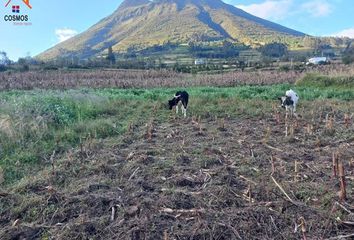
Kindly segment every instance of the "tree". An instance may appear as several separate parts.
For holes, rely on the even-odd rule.
[[[0,65],[6,66],[6,65],[10,64],[10,61],[8,57],[7,58],[7,53],[3,51],[0,51]]]
[[[351,43],[353,44],[349,44],[344,52],[342,59],[343,63],[345,64],[349,64],[354,62],[354,42]]]
[[[261,52],[263,56],[270,57],[275,57],[279,58],[284,56],[287,54],[288,50],[286,45],[282,43],[271,43],[265,45],[260,48],[260,52]]]
[[[114,54],[113,51],[112,47],[111,45],[108,49],[108,54],[106,58],[111,64],[115,64],[116,63],[116,59]]]
[[[3,51],[0,51],[0,71],[6,71],[7,67],[5,67],[11,63],[12,62],[8,59],[7,54],[7,53]]]
[[[230,49],[234,47],[234,46],[230,41],[224,40],[222,43],[222,47],[225,49]]]
[[[27,59],[25,58],[19,58],[17,62],[21,67],[21,70],[24,71],[28,71],[29,69],[29,63]]]

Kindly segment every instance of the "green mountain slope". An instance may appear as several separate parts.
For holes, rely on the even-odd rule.
[[[37,56],[40,60],[50,60],[59,57],[77,56],[81,58],[86,58],[94,56],[101,53],[111,45],[114,51],[125,51],[129,48],[141,49],[155,45],[161,45],[167,42],[183,43],[187,43],[192,40],[207,42],[219,40],[229,40],[251,45],[259,45],[270,42],[275,40],[284,42],[292,41],[298,37],[303,37],[305,34],[266,20],[256,17],[230,5],[224,3],[220,0],[125,0],[114,13],[98,22],[86,31],[66,41],[59,44]]]

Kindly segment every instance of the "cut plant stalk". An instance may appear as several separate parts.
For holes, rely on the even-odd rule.
[[[304,218],[302,217],[301,216],[299,220],[300,222],[301,229],[303,240],[307,240],[306,233],[307,229],[306,231],[306,223]]]
[[[338,154],[339,156],[338,152],[333,152],[332,156],[333,176],[334,177],[338,176],[337,175],[338,169],[338,158],[339,160]]]
[[[273,155],[271,155],[271,162],[272,170],[271,174],[272,176],[275,172],[275,164]]]
[[[294,181],[297,182],[299,177],[299,164],[296,159],[294,163],[294,169],[295,167],[294,171],[295,169]]]
[[[349,114],[344,114],[344,123],[347,129],[349,127],[350,123],[350,118]]]
[[[339,163],[338,168],[340,184],[340,199],[342,202],[346,200],[346,185],[345,174],[344,167],[342,163]]]
[[[294,136],[294,125],[292,124],[290,125],[289,134],[291,137]]]

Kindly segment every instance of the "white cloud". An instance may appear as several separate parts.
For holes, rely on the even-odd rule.
[[[341,37],[345,37],[354,38],[354,26],[353,28],[345,29],[339,32],[332,35],[333,36]]]
[[[287,18],[292,15],[303,15],[304,13],[313,17],[322,17],[327,16],[333,12],[334,6],[326,0],[315,0],[307,1],[302,4],[297,3],[293,0],[266,0],[258,4],[240,5],[236,5],[236,7],[256,16],[270,20],[281,20]]]
[[[241,9],[249,13],[262,18],[273,20],[277,20],[285,18],[289,13],[291,9],[292,3],[293,5],[293,0],[265,0],[267,1],[258,4],[242,5],[236,5],[236,7]]]
[[[312,0],[314,1],[310,1],[301,5],[301,9],[305,11],[314,17],[321,17],[329,15],[332,11],[333,6],[326,1],[320,0]]]
[[[55,34],[59,42],[62,42],[78,34],[79,33],[75,30],[67,28],[63,28],[61,29],[57,29],[55,30]]]

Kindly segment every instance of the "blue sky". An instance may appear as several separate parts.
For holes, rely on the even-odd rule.
[[[122,1],[120,0],[66,0],[58,1],[30,0],[33,9],[28,9],[26,5],[20,0],[13,0],[6,9],[5,6],[8,0],[1,0],[0,11],[0,51],[6,51],[10,59],[14,60],[28,55],[34,56],[71,36],[84,31],[91,26],[114,11]],[[320,36],[329,36],[334,35],[354,37],[354,6],[353,1],[347,0],[232,0],[223,0],[226,2],[257,16],[264,18],[294,29],[311,35]],[[29,15],[29,22],[33,25],[25,26],[16,26],[12,23],[4,22],[4,15],[11,14],[11,10],[12,5],[20,5],[21,13]]]

